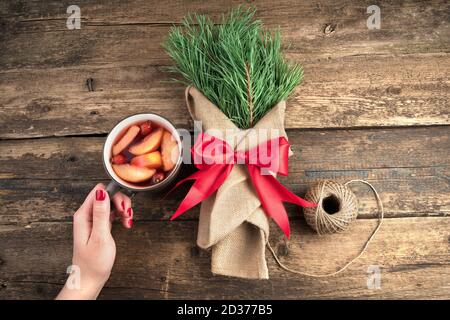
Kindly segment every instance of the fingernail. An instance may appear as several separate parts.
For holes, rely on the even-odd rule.
[[[127,211],[128,216],[131,217],[132,215],[132,208],[128,208]]]
[[[131,218],[128,222],[129,229],[130,227],[131,229],[133,225],[133,221]]]
[[[97,201],[101,201],[105,200],[106,195],[104,191],[100,189],[98,190],[96,190],[96,199]]]
[[[125,210],[125,205],[123,200],[121,203],[121,205],[123,210]]]

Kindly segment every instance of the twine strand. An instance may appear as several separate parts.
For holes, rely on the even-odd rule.
[[[297,274],[305,276],[317,278],[333,276],[338,274],[344,271],[353,263],[362,256],[367,249],[369,244],[373,238],[379,230],[382,224],[384,217],[384,208],[380,197],[377,191],[373,185],[366,181],[358,179],[353,179],[355,180],[350,180],[345,183],[344,182],[344,186],[357,182],[365,184],[369,186],[372,190],[375,196],[380,212],[379,222],[377,226],[367,240],[358,255],[349,261],[342,267],[336,271],[330,273],[320,274],[315,274],[302,271],[295,270],[288,267],[282,263],[272,247],[269,242],[266,243],[273,256],[275,260],[280,267],[286,271]],[[322,200],[325,183],[323,183],[321,188],[320,199],[318,203],[318,208],[322,201]],[[327,226],[334,225],[330,223],[325,225]],[[330,217],[330,215],[323,215],[325,216]],[[340,221],[336,220],[332,223]],[[338,229],[339,228],[343,225],[339,225]],[[316,219],[317,221],[317,214]]]

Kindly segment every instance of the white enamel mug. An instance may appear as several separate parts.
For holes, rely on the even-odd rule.
[[[103,164],[105,169],[111,180],[106,189],[106,190],[111,198],[116,192],[122,189],[132,194],[136,192],[145,191],[158,191],[168,186],[176,177],[181,167],[182,161],[182,145],[180,135],[172,123],[162,116],[152,113],[142,113],[133,115],[126,118],[117,123],[107,136],[103,149]],[[165,178],[159,183],[151,185],[137,185],[126,181],[120,178],[114,171],[111,164],[112,148],[118,137],[120,135],[132,125],[145,122],[146,121],[150,121],[158,126],[163,128],[172,134],[172,136],[177,142],[179,150],[179,157],[174,167]]]

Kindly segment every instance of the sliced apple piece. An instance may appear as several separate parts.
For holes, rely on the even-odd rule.
[[[171,133],[167,131],[164,131],[161,144],[162,166],[162,170],[167,171],[172,170],[178,160],[179,156],[179,150],[177,141],[173,137]]]
[[[128,147],[129,144],[133,141],[140,131],[140,128],[136,125],[132,125],[127,131],[119,141],[113,146],[112,151],[113,155],[117,155],[121,153],[124,149]]]
[[[154,169],[160,168],[162,165],[161,153],[159,151],[155,151],[150,153],[141,155],[135,157],[131,160],[131,164],[140,167],[145,167],[149,168]]]
[[[129,152],[135,155],[141,155],[155,151],[160,147],[161,143],[162,136],[164,131],[162,128],[157,128],[157,129],[153,131],[143,139],[143,140],[129,148]]]
[[[133,165],[127,164],[115,165],[113,164],[112,166],[115,173],[122,179],[128,182],[137,183],[145,181],[149,179],[154,175],[156,171],[155,169],[151,169],[144,167],[138,167]]]

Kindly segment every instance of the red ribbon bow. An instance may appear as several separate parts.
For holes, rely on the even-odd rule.
[[[214,193],[226,180],[235,164],[246,164],[250,176],[263,208],[268,216],[274,220],[288,238],[290,237],[290,229],[288,216],[282,202],[288,202],[304,207],[313,207],[318,206],[295,195],[286,188],[270,173],[262,174],[260,170],[265,169],[284,176],[288,176],[288,155],[290,146],[286,138],[280,137],[267,141],[246,152],[234,151],[227,142],[202,132],[191,150],[193,161],[198,171],[177,183],[174,188],[190,180],[196,180],[170,220],[174,219],[204,200]]]

